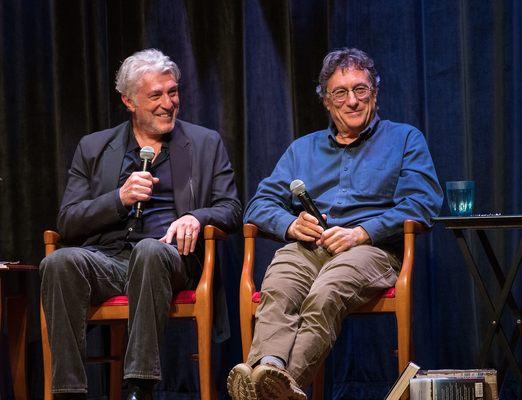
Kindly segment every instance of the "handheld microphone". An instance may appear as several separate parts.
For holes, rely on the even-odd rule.
[[[326,222],[317,208],[314,202],[306,190],[304,182],[302,180],[296,179],[291,182],[290,187],[291,192],[298,198],[307,213],[311,214],[313,216],[319,221],[319,225],[325,230],[329,229]]]
[[[141,171],[143,172],[147,172],[152,161],[155,155],[154,150],[151,146],[144,146],[140,151],[140,158],[142,162],[142,166]],[[135,208],[135,218],[140,219],[142,215],[143,210],[143,206],[142,201],[137,201]]]

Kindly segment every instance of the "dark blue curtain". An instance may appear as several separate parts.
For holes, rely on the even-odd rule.
[[[521,213],[522,6],[518,0],[379,0],[193,1],[185,0],[113,1],[7,0],[0,2],[0,259],[19,259],[37,264],[43,256],[42,231],[53,226],[74,148],[84,134],[119,123],[127,117],[112,84],[119,62],[136,50],[155,46],[171,56],[182,68],[180,118],[218,130],[223,137],[237,174],[237,183],[245,204],[293,139],[328,125],[328,117],[314,91],[323,56],[331,49],[345,46],[362,48],[374,58],[382,79],[378,100],[380,117],[412,124],[424,131],[441,181],[471,179],[477,183],[477,212]],[[451,233],[438,226],[418,239],[416,255],[414,329],[415,359],[422,368],[474,368],[489,318],[486,305],[478,294]],[[344,325],[343,332],[327,364],[327,399],[382,399],[396,377],[394,320],[386,317],[350,317]],[[164,380],[158,387],[158,398],[189,399],[198,398],[197,366],[190,358],[196,347],[191,322],[170,322],[163,357]],[[216,383],[224,398],[227,371],[241,359],[238,314],[238,286],[242,256],[241,235],[235,234],[221,250],[222,268],[233,337],[214,348]],[[30,363],[29,379],[32,398],[41,398],[42,384],[38,316],[38,278],[26,280],[14,276],[8,278],[8,289],[16,292],[28,286],[33,314],[29,333]],[[495,340],[487,365],[499,369],[505,379],[501,399],[522,399],[522,390]],[[509,264],[521,235],[516,231],[489,234],[504,266]],[[107,393],[105,368],[89,366],[89,398],[102,398]],[[277,243],[260,241],[256,267],[258,283]],[[478,242],[472,240],[472,249],[495,294],[500,291],[488,269]],[[96,353],[107,344],[103,329],[89,331],[89,352]],[[8,381],[6,346],[0,347],[0,371]],[[519,273],[512,293],[521,308],[522,277]],[[512,325],[511,337],[517,316],[506,310],[504,317]],[[515,350],[522,365],[522,343]]]

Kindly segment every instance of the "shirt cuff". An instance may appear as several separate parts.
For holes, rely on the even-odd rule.
[[[119,195],[119,188],[114,191],[114,193],[115,199],[114,199],[116,206],[117,212],[119,216],[122,220],[128,217],[128,215],[130,211],[130,207],[128,207],[124,206]]]
[[[277,237],[286,242],[292,241],[288,239],[287,240],[286,234],[290,226],[297,218],[296,216],[289,214],[279,219],[278,223],[275,229],[271,233],[275,234]]]
[[[191,215],[197,219],[200,224],[201,233],[202,232],[204,228],[208,223],[209,219],[207,215],[208,214],[203,211],[198,209],[194,210],[189,211],[178,217],[178,219],[185,215]]]
[[[366,231],[369,236],[370,240],[372,244],[373,245],[377,244],[382,238],[382,227],[380,222],[375,219],[371,219],[360,224],[358,225],[360,226]]]

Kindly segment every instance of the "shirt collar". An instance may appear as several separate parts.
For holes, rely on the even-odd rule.
[[[350,146],[357,146],[361,141],[366,140],[375,132],[377,126],[380,118],[376,112],[374,116],[365,129],[360,133],[358,138],[353,142],[349,145],[344,145],[339,143],[336,138],[338,131],[334,123],[330,120],[329,132],[328,136],[331,142],[336,145],[341,147]]]
[[[129,137],[127,145],[126,152],[130,152],[139,150],[140,148],[133,133],[132,129],[133,128],[129,129]]]
[[[132,124],[130,124],[129,133],[129,137],[127,145],[126,152],[140,151],[140,147],[137,142],[132,130]],[[162,138],[162,150],[164,149],[168,149],[170,141],[172,137],[173,132],[169,132],[169,133],[164,134]],[[175,126],[174,131],[176,128]]]

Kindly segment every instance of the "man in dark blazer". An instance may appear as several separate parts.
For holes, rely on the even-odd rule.
[[[181,74],[176,64],[158,50],[148,49],[134,54],[123,62],[117,74],[116,87],[131,116],[131,120],[113,128],[87,135],[79,142],[71,167],[58,218],[58,228],[64,243],[74,246],[59,249],[43,260],[40,267],[42,300],[53,358],[53,392],[57,399],[85,398],[87,383],[84,364],[87,311],[91,304],[98,304],[113,296],[125,294],[129,297],[129,339],[124,365],[124,377],[130,384],[129,399],[150,399],[153,385],[161,379],[159,351],[173,294],[183,289],[194,287],[199,278],[203,249],[199,234],[205,225],[212,224],[228,232],[238,229],[242,212],[228,156],[218,133],[177,119],[179,104],[178,84]],[[152,148],[150,169],[142,172],[140,165],[145,146]]]

